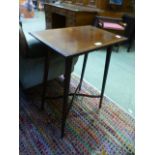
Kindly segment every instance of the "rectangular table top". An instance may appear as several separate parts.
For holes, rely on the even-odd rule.
[[[57,52],[58,53],[65,57],[69,57],[79,55],[98,49],[103,48],[107,46],[122,42],[126,40],[126,38],[109,32],[92,26],[79,26],[77,27],[70,27],[66,28],[52,29],[35,32],[30,33],[31,35],[41,42]]]

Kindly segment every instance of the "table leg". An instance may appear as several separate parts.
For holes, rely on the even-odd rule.
[[[48,56],[49,58],[48,54],[48,50],[46,53],[44,64],[44,71],[43,84],[42,98],[41,101],[41,110],[45,109],[44,108],[45,96],[46,92],[46,88],[48,77],[49,63]]]
[[[100,109],[102,105],[102,102],[104,94],[105,87],[106,83],[107,76],[109,67],[111,55],[112,52],[111,47],[107,47],[106,56],[105,66],[103,78],[102,87],[101,92],[101,96],[99,106]]]
[[[84,56],[84,58],[82,70],[80,81],[79,86],[79,92],[81,89],[82,83],[84,75],[86,65],[88,56],[88,54],[87,52]]]
[[[62,120],[61,133],[61,137],[62,139],[64,135],[64,131],[67,114],[68,104],[69,91],[70,79],[71,75],[72,63],[72,58],[67,58],[65,61],[65,68],[64,83],[64,94],[63,101],[62,116]]]

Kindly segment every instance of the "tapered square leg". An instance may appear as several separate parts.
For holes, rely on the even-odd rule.
[[[82,69],[80,81],[79,86],[79,92],[81,89],[82,83],[85,71],[87,61],[88,55],[88,54],[87,52],[84,56],[84,59]]]
[[[102,102],[104,94],[106,82],[109,68],[110,61],[111,57],[111,51],[112,53],[111,49],[113,49],[111,47],[107,47],[106,56],[105,66],[104,71],[103,79],[101,92],[101,96],[99,106],[100,109],[102,105]]]
[[[44,70],[43,83],[42,99],[41,100],[41,110],[45,109],[44,108],[45,97],[46,93],[46,89],[48,77],[49,63],[49,59],[48,61],[49,57],[48,50],[46,53],[44,64]]]
[[[64,95],[63,100],[62,115],[62,120],[61,133],[61,137],[62,139],[64,135],[64,131],[66,120],[68,108],[68,100],[69,94],[68,96],[69,92],[70,79],[71,75],[72,63],[72,58],[67,58],[65,61],[65,68],[64,83]]]

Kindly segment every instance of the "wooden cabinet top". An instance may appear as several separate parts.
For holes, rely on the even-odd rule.
[[[103,11],[97,8],[89,7],[77,5],[66,3],[45,3],[46,5],[51,6],[57,7],[60,8],[65,9],[76,12],[98,12]]]
[[[67,57],[84,54],[85,53],[98,49],[121,42],[126,40],[126,38],[119,36],[104,30],[91,26],[80,26],[78,27],[71,27],[67,28],[53,29],[36,32],[31,33],[32,37],[33,36],[40,41],[60,54],[65,57]]]

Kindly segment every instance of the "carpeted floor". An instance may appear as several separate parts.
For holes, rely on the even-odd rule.
[[[41,86],[38,86],[29,90],[26,98],[20,95],[20,120],[19,127],[20,131],[19,133],[20,143],[19,147],[20,155],[87,155],[102,155],[104,151],[109,155],[130,155],[134,154],[134,141],[135,137],[134,124],[134,119],[120,109],[113,103],[109,99],[105,98],[104,99],[102,107],[99,111],[98,107],[99,99],[95,99],[83,97],[76,97],[72,108],[67,119],[65,131],[65,136],[62,140],[60,137],[61,115],[62,99],[46,101],[45,110],[41,111],[39,110],[40,100]],[[48,95],[57,95],[62,94],[63,90],[61,78],[56,80],[52,81],[48,84]],[[96,94],[98,93],[94,88],[90,87],[87,83],[83,83],[82,92],[90,94]],[[77,77],[73,75],[71,83],[71,91],[74,91],[79,81]]]

